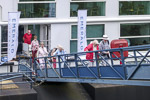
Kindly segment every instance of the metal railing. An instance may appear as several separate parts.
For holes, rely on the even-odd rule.
[[[68,82],[76,82],[97,83],[101,83],[118,84],[135,85],[139,85],[150,86],[150,57],[150,53],[149,55],[150,49],[150,45],[143,45],[141,46],[136,46],[121,48],[112,49],[108,50],[94,51],[75,53],[68,54],[53,56],[47,57],[35,58],[34,64],[34,68],[36,73],[36,79],[37,81],[42,80],[47,81]],[[94,56],[95,54],[94,58],[86,60],[86,55],[90,54],[91,52]],[[109,51],[110,54],[109,57],[105,57],[102,53],[104,51]],[[124,56],[124,54],[127,50],[129,54],[128,56]],[[116,53],[117,51],[120,55],[121,56],[116,55],[115,51]],[[129,55],[133,54],[132,55],[132,56]]]

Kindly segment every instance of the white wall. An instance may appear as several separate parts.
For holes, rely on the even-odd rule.
[[[58,44],[62,45],[67,52],[68,54],[70,51],[70,37],[71,33],[70,28],[70,24],[51,24],[51,48],[57,47]],[[70,18],[70,0],[56,0],[56,18],[59,19],[64,19],[68,18],[66,19]]]
[[[115,39],[119,39],[120,35],[120,27],[119,29],[120,25],[118,22],[108,22],[110,23],[106,23],[105,26],[105,34],[107,34],[109,38],[110,42]]]
[[[105,4],[106,12],[105,10],[106,16],[107,17],[118,17],[119,12],[118,8],[119,10],[119,0],[106,0],[106,6]]]
[[[0,4],[0,22],[2,19],[2,8]]]
[[[18,0],[0,0],[0,4],[2,7],[2,21],[8,21],[8,12],[13,12],[17,11],[18,5]]]
[[[70,25],[68,24],[51,24],[51,37],[52,35],[51,40],[51,48],[57,47],[58,44],[62,45],[67,52],[68,54],[70,51],[70,33],[71,33],[70,29]]]
[[[65,18],[69,18],[70,16],[70,0],[56,0],[56,18],[61,18],[61,19]]]

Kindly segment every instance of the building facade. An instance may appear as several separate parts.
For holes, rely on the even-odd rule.
[[[2,45],[6,46],[5,42],[7,42],[7,30],[8,12],[22,11],[21,12],[19,31],[19,40],[20,46],[19,51],[21,51],[21,45],[23,41],[22,38],[24,33],[31,28],[32,34],[37,35],[39,40],[45,42],[45,44],[49,49],[55,47],[59,44],[63,46],[65,50],[69,53],[76,52],[77,50],[77,11],[80,9],[87,9],[87,41],[88,43],[92,40],[96,39],[100,41],[102,38],[103,34],[107,34],[110,40],[119,39],[123,38],[128,40],[130,46],[146,44],[150,43],[150,0],[0,0],[0,28]],[[1,50],[6,49],[5,47]]]

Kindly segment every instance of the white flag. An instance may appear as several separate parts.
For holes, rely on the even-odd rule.
[[[8,51],[7,49],[8,53],[8,61],[9,61],[16,57],[17,50],[18,46],[18,30],[19,24],[20,12],[9,12],[8,15]]]
[[[87,14],[87,10],[78,10],[78,47],[77,45],[78,49],[78,52],[83,52],[85,47],[87,46],[86,35],[86,24]]]

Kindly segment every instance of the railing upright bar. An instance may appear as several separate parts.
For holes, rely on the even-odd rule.
[[[36,75],[35,75],[37,79],[37,70],[36,58],[34,58],[34,63],[33,67],[36,74]]]
[[[124,53],[123,49],[120,49],[121,57],[122,66],[124,70],[124,75],[125,75],[124,79],[126,79],[126,75],[127,75],[126,71],[126,67],[125,62],[124,55],[123,51]]]
[[[98,57],[98,52],[95,52],[96,65],[98,74],[98,78],[101,78],[100,69],[98,60],[100,59],[98,59],[99,55]]]
[[[61,69],[61,60],[60,62],[61,58],[60,60],[60,55],[58,55],[58,62],[59,66],[60,78],[62,78],[62,75],[61,72],[62,74]]]
[[[77,57],[78,59],[77,54],[73,55],[75,56],[75,62],[77,74],[78,79],[80,77],[79,72],[78,66],[78,62]]]
[[[48,77],[48,73],[47,64],[47,59],[46,61],[47,57],[42,58],[44,59],[45,65],[45,69],[46,77]]]
[[[113,60],[112,54],[113,55],[111,51],[110,53],[110,55],[111,59],[110,57],[111,61],[111,65],[113,66],[114,65]]]
[[[134,52],[134,56],[136,65],[138,64],[136,53],[135,49],[133,52]]]

